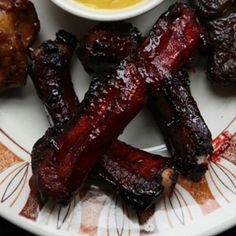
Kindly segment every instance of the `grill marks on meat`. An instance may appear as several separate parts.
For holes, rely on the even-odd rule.
[[[223,16],[230,8],[234,2],[234,0],[195,0],[199,13],[203,18],[215,18]]]
[[[136,115],[146,102],[145,85],[136,68],[133,62],[123,61],[117,70],[117,74],[111,79],[107,79],[102,83],[99,81],[93,81],[81,105],[79,116],[72,121],[66,124],[56,126],[48,130],[44,137],[39,140],[34,146],[32,154],[32,165],[37,185],[42,197],[50,198],[51,197],[63,204],[67,203],[71,196],[81,185],[89,172],[94,165],[101,157],[106,152],[108,148],[116,139],[130,121]]]
[[[60,123],[70,120],[73,113],[75,115],[77,112],[79,103],[74,90],[73,87],[70,74],[70,65],[73,52],[76,46],[77,42],[76,38],[72,35],[64,31],[59,31],[56,36],[55,41],[49,40],[45,42],[36,50],[31,52],[31,56],[33,61],[32,67],[30,71],[30,74],[36,88],[38,95],[42,101],[51,117],[54,124]]]
[[[236,13],[232,13],[224,18],[217,19],[208,23],[208,31],[209,43],[211,47],[211,54],[208,63],[207,75],[209,80],[215,82],[227,84],[231,84],[236,82],[236,36],[235,38],[236,32]]]
[[[187,61],[198,47],[201,40],[201,36],[204,31],[202,27],[199,23],[196,16],[196,12],[192,9],[182,4],[178,3],[172,6],[168,11],[161,16],[154,26],[149,35],[144,41],[139,49],[140,68],[139,69],[143,77],[149,85],[149,89],[155,92],[165,79],[170,78],[172,74],[176,72],[181,66],[181,65]]]
[[[34,41],[38,33],[39,29],[39,21],[34,6],[30,1],[26,0],[4,0],[0,2],[0,55],[1,59],[0,66],[0,92],[9,88],[21,86],[25,84],[26,77],[27,63],[27,49]]]
[[[185,72],[180,71],[170,79],[165,81],[157,93],[150,98],[148,105],[164,135],[168,147],[173,157],[174,166],[184,175],[194,181],[199,181],[206,171],[208,167],[207,160],[208,156],[212,154],[212,139],[211,134],[202,117],[195,101],[191,94],[188,76]]]
[[[114,69],[118,65],[121,60],[135,53],[138,46],[142,39],[141,34],[139,30],[128,23],[124,22],[112,22],[108,23],[101,23],[96,26],[89,31],[81,40],[77,52],[77,54],[85,69],[89,73],[107,73]]]
[[[164,190],[171,193],[177,180],[177,173],[172,169],[168,168],[170,164],[169,160],[166,158],[138,150],[122,142],[116,141],[111,146],[100,163],[100,171],[99,173],[102,177],[113,185],[121,197],[130,205],[139,210],[143,210],[152,204],[154,200],[158,199],[162,195]]]

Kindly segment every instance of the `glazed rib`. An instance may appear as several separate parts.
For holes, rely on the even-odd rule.
[[[193,54],[198,49],[204,30],[198,21],[195,10],[181,3],[177,3],[169,8],[169,10],[160,17],[149,34],[141,45],[138,52],[139,58],[139,70],[146,82],[149,88],[149,91],[156,93],[156,90],[161,86],[162,82],[171,77]]]
[[[77,54],[80,60],[86,71],[90,74],[97,73],[95,74],[107,72],[114,70],[121,60],[137,52],[137,48],[141,42],[142,39],[140,31],[130,23],[122,22],[105,22],[97,25],[90,30],[80,41],[78,49]]]
[[[115,141],[106,153],[104,157],[100,162],[100,170],[99,174],[106,180],[113,185],[119,194],[126,202],[137,210],[144,210],[149,206],[165,192],[165,194],[170,196],[177,181],[177,173],[174,169],[168,168],[170,165],[170,161],[166,158],[136,149],[122,142]]]
[[[213,150],[212,145],[212,139],[211,134],[201,115],[201,114],[195,101],[191,94],[189,83],[188,74],[184,72],[180,71],[170,79],[165,81],[158,92],[149,99],[148,107],[153,114],[156,121],[164,135],[168,148],[172,156],[175,167],[184,175],[194,181],[199,181],[208,168],[207,159],[211,155]]]
[[[67,203],[71,195],[80,187],[87,175],[94,165],[108,149],[110,145],[114,142],[132,118],[136,115],[146,102],[145,86],[144,82],[138,73],[133,63],[124,61],[117,70],[117,75],[111,79],[107,79],[104,83],[97,81],[92,82],[90,88],[81,104],[79,116],[72,121],[62,126],[58,125],[48,130],[44,137],[39,140],[34,146],[32,154],[32,165],[37,185],[42,196],[47,198],[51,197],[63,204]]]
[[[70,75],[70,67],[71,59],[74,50],[76,46],[77,42],[76,38],[72,35],[64,31],[60,31],[56,34],[56,38],[54,41],[50,40],[43,43],[39,48],[39,49],[31,52],[31,58],[33,62],[30,72],[30,75],[33,81],[37,91],[39,97],[42,101],[52,120],[51,123],[56,124],[67,121],[71,118],[72,114],[76,115],[79,103],[74,90],[73,87]]]
[[[112,146],[108,151],[105,158],[99,163],[100,174],[104,179],[113,184],[118,193],[122,196],[124,200],[137,209],[145,209],[156,199],[163,194],[164,190],[167,195],[171,193],[175,185],[177,177],[176,171],[169,168],[170,164],[168,159],[141,151],[119,141],[115,141]],[[32,56],[33,64],[31,71],[31,75],[40,98],[46,107],[51,107],[48,110],[54,124],[59,124],[73,118],[79,111],[78,101],[72,85],[69,69],[70,69],[70,59],[76,42],[73,36],[63,31],[59,31],[55,41],[49,40],[41,44],[39,48],[35,50]],[[53,98],[53,103],[50,97],[55,90],[59,90]],[[126,170],[126,175],[122,175],[124,170]],[[66,90],[66,96],[63,94]]]
[[[202,30],[196,18],[194,11],[181,4],[177,4],[158,20],[149,38],[147,38],[140,50],[140,56],[145,69],[139,67],[139,71],[134,63],[127,60],[122,61],[120,65],[116,68],[116,72],[108,78],[104,78],[104,82],[96,81],[93,82],[81,105],[80,113],[77,118],[63,126],[57,126],[48,130],[46,134],[35,144],[32,154],[32,165],[37,185],[43,197],[56,199],[59,203],[67,203],[70,197],[81,185],[89,172],[94,165],[108,149],[127,125],[146,103],[146,83],[152,84],[149,88],[156,87],[164,80],[169,77],[163,71],[167,72],[168,75],[176,71],[183,62],[189,58],[193,50],[197,48]],[[150,77],[145,81],[140,75],[140,71]],[[163,56],[167,58],[160,65],[159,63]],[[152,49],[146,44],[152,45]]]

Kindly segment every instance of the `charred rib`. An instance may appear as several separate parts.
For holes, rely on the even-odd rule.
[[[109,23],[101,23],[96,26],[89,31],[81,40],[77,52],[77,54],[85,69],[89,73],[100,73],[109,72],[114,69],[118,65],[120,61],[138,51],[136,50],[142,39],[141,34],[138,29],[134,27],[130,24],[125,22],[111,22]]]
[[[31,56],[33,61],[32,67],[30,71],[30,74],[36,88],[38,95],[42,101],[54,124],[64,122],[70,119],[72,115],[77,113],[79,103],[74,90],[73,87],[70,74],[70,67],[71,59],[74,50],[76,46],[77,42],[74,36],[64,31],[59,31],[56,36],[56,38],[54,41],[50,40],[45,42],[36,50],[31,52]]]
[[[165,140],[173,158],[174,166],[184,175],[194,181],[199,181],[205,173],[208,168],[208,163],[207,159],[211,155],[213,150],[212,145],[212,139],[211,134],[201,115],[201,114],[195,101],[191,94],[188,76],[185,72],[180,71],[170,79],[165,81],[160,89],[149,101],[149,108],[152,112],[165,138]]]

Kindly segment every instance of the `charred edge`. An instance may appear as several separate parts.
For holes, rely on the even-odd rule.
[[[108,73],[114,70],[121,60],[127,57],[133,56],[137,53],[137,48],[141,42],[142,37],[140,31],[135,27],[128,23],[124,22],[110,22],[108,23],[101,23],[93,28],[80,40],[78,49],[77,50],[77,54],[85,69],[89,74],[101,74]]]
[[[190,179],[198,182],[207,170],[207,156],[212,154],[213,151],[211,134],[201,115],[196,103],[193,98],[190,91],[187,74],[180,71],[172,78],[166,82],[156,95],[151,98],[149,102],[149,108],[162,131],[165,137],[168,148],[171,152],[174,166],[184,175]]]

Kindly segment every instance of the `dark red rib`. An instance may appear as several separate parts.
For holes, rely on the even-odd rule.
[[[31,57],[33,61],[32,70],[31,68],[30,75],[36,88],[38,95],[39,96],[52,119],[54,124],[64,122],[70,119],[72,114],[76,114],[78,107],[79,103],[73,88],[70,75],[70,68],[71,58],[75,49],[77,42],[76,38],[70,34],[62,30],[57,33],[55,41],[50,40],[43,43],[38,50],[31,52]]]
[[[127,62],[123,62],[118,71],[117,76],[102,83],[98,81],[93,82],[81,105],[79,117],[71,122],[63,126],[57,126],[48,130],[45,136],[35,144],[32,154],[32,164],[37,184],[42,196],[55,198],[58,202],[65,203],[68,201],[72,193],[76,191],[86,177],[88,173],[94,165],[123,130],[127,124],[138,112],[146,102],[145,86],[143,81],[137,72],[136,68],[133,63]]]
[[[204,31],[197,19],[196,12],[191,8],[179,3],[177,3],[170,7],[168,11],[161,16],[154,26],[149,35],[140,46],[139,51],[139,70],[149,86],[149,89],[155,93],[165,79],[170,78],[182,65],[188,61],[193,54],[198,48],[201,40],[201,36]]]

